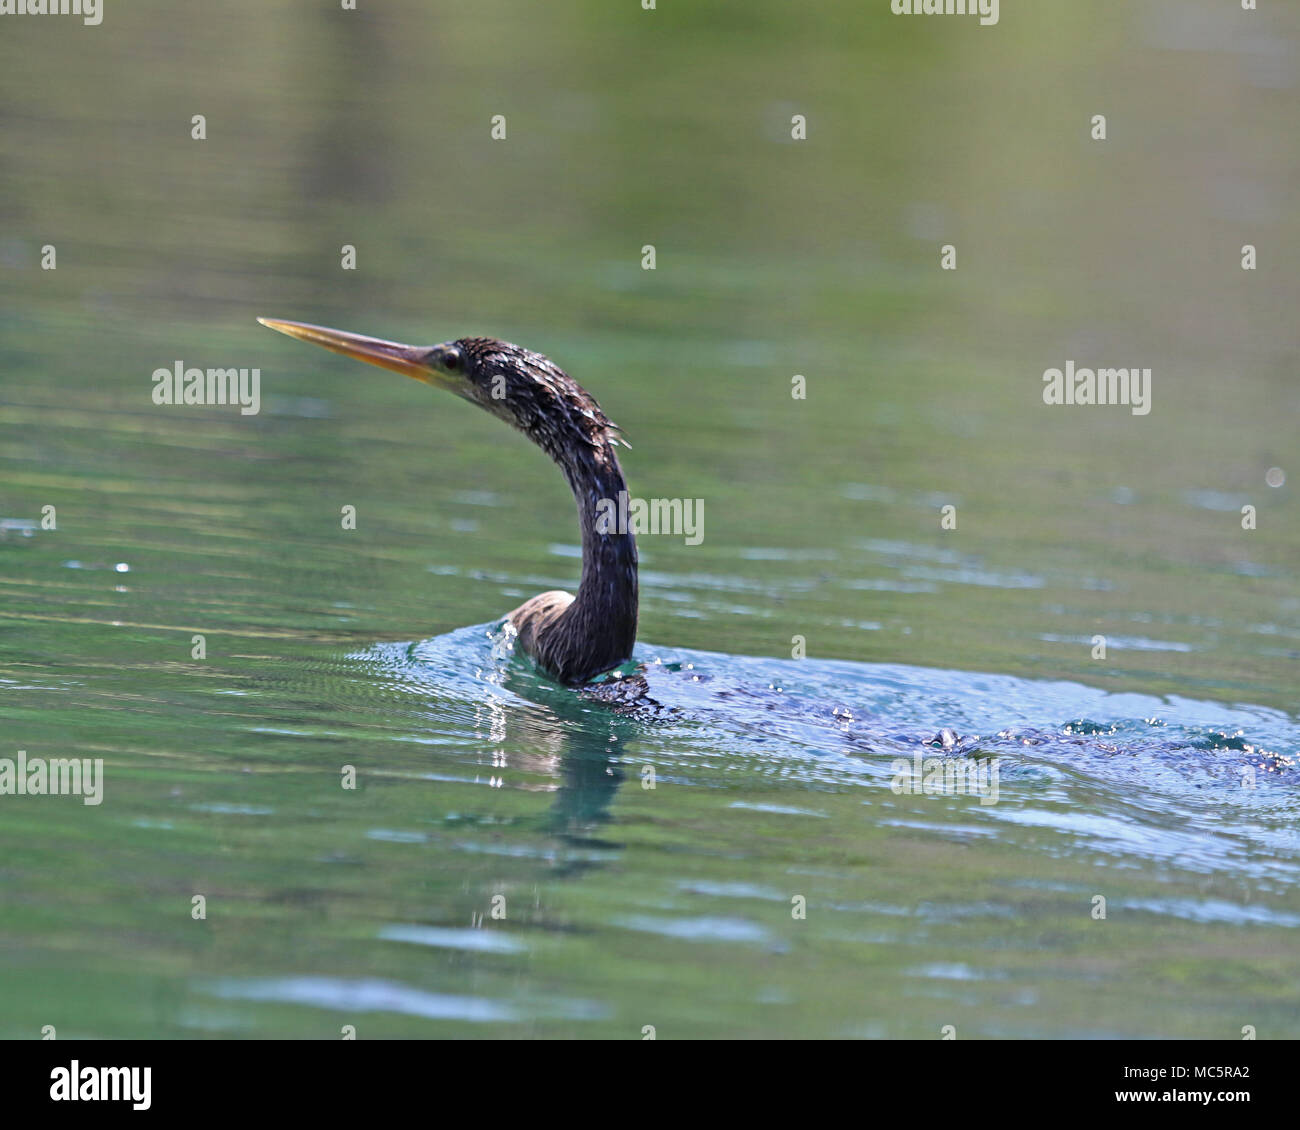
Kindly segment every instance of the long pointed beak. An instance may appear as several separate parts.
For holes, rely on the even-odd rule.
[[[309,324],[259,317],[258,321],[264,326],[297,339],[315,344],[348,357],[386,368],[429,384],[445,387],[446,381],[442,374],[429,363],[430,346],[411,346]]]

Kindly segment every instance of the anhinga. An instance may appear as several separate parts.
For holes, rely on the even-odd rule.
[[[523,432],[561,467],[576,499],[582,538],[582,573],[576,596],[562,591],[541,592],[508,614],[520,646],[550,675],[567,684],[581,684],[627,661],[634,647],[638,610],[637,552],[632,532],[606,529],[596,518],[603,499],[606,507],[627,487],[615,449],[619,433],[594,399],[575,381],[543,355],[492,338],[465,338],[432,346],[411,346],[302,323],[260,318],[261,324],[293,337],[448,390],[480,406]]]

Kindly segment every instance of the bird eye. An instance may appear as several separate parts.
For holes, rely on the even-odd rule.
[[[461,350],[455,346],[442,350],[440,357],[440,361],[443,368],[449,372],[460,372],[463,367],[464,358]]]

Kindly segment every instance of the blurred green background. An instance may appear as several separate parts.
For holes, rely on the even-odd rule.
[[[737,655],[787,657],[797,634],[814,657],[1070,679],[1109,689],[1294,710],[1300,622],[1296,509],[1297,81],[1300,8],[1244,13],[1210,0],[1004,3],[997,27],[962,18],[892,17],[888,3],[686,3],[362,2],[233,0],[218,6],[106,0],[102,27],[63,17],[0,18],[0,716],[13,749],[109,758],[126,808],[29,807],[3,831],[11,891],[0,924],[18,979],[0,1034],[25,1035],[61,1002],[65,1024],[99,1035],[226,1031],[221,1019],[176,1020],[188,974],[257,969],[273,954],[364,935],[410,893],[409,876],[376,861],[385,895],[361,912],[352,880],[286,878],[341,834],[336,784],[338,757],[403,771],[390,740],[410,719],[347,685],[353,651],[494,620],[533,590],[576,583],[574,507],[560,476],[521,439],[460,401],[270,334],[253,320],[268,314],[419,343],[486,333],[547,353],[588,387],[631,439],[624,466],[636,494],[705,499],[704,544],[643,538],[642,640]],[[1123,963],[1111,975],[1125,1020],[1096,1018],[1083,996],[1051,1001],[1036,1026],[988,1032],[1117,1031],[1197,1031],[1197,1008],[1166,1016],[1131,996],[1151,972]],[[1041,374],[1066,362],[1153,368],[1153,409],[1044,407]],[[175,364],[262,368],[262,412],[154,406],[150,373]],[[221,961],[189,952],[188,891],[221,881],[250,907]],[[823,953],[791,990],[786,1032],[858,1032],[849,1020],[822,1027],[836,964]],[[276,818],[249,830],[246,767],[277,777]],[[694,1034],[762,1033],[759,1021],[721,1001]],[[312,733],[330,751],[320,793],[292,791],[322,763],[313,742],[275,743],[275,729]],[[180,789],[187,806],[186,849],[158,831]],[[665,840],[682,848],[699,836],[691,795]],[[614,894],[575,887],[568,894],[604,923]],[[293,1034],[296,1024],[230,1021],[231,1032]],[[531,756],[549,748],[527,725],[507,743]],[[58,987],[75,966],[91,1019]],[[1000,874],[1024,864],[987,857],[971,865]],[[525,808],[530,794],[504,789],[492,803]],[[58,531],[33,529],[45,505],[57,507]],[[192,634],[208,636],[208,662],[190,661]],[[1237,937],[1198,935],[1206,957]],[[942,245],[957,246],[958,270],[940,270]],[[340,530],[342,505],[357,506],[358,530]],[[942,505],[957,506],[958,529],[940,530]],[[1092,115],[1107,115],[1107,140],[1090,139]],[[1240,269],[1245,243],[1258,246],[1258,270]],[[57,271],[39,269],[43,245],[57,247]],[[1240,528],[1244,504],[1258,507],[1258,530]],[[642,245],[656,246],[657,270],[640,269]],[[340,269],[342,245],[356,246],[357,270]],[[790,139],[793,114],[806,116],[807,140]],[[807,400],[791,399],[792,375],[807,377]]]
[[[109,6],[99,29],[62,19],[17,18],[5,24],[1,149],[7,509],[54,503],[85,539],[115,536],[104,510],[144,479],[155,514],[205,518],[201,534],[285,555],[285,448],[301,450],[323,495],[347,493],[379,551],[423,553],[453,491],[485,489],[504,496],[507,515],[446,552],[500,561],[571,528],[570,501],[559,478],[461,404],[422,403],[423,390],[272,339],[252,318],[267,313],[420,342],[486,332],[549,353],[587,384],[632,437],[629,480],[643,495],[706,497],[706,544],[644,546],[656,570],[751,572],[785,601],[809,574],[806,561],[746,563],[737,543],[815,553],[872,538],[933,541],[1005,571],[1112,580],[1115,590],[1071,592],[1065,634],[1132,634],[1131,618],[1152,613],[1196,652],[1118,656],[1147,675],[1220,682],[1279,704],[1280,662],[1249,636],[1261,622],[1295,630],[1300,611],[1287,569],[1299,546],[1290,489],[1267,490],[1263,476],[1295,447],[1295,12],[1225,13],[1219,4],[1037,4],[985,29],[961,19],[892,17],[883,5],[634,5],[481,3],[462,13],[450,5],[246,3],[195,13],[148,3]],[[851,620],[898,622],[902,605],[913,632],[863,633],[827,608],[846,601],[832,583],[775,623],[675,616],[648,593],[643,636],[723,649],[785,654],[794,619],[818,654],[1101,677],[1086,648],[1036,640],[1053,601],[1015,589],[852,592]],[[327,399],[332,423],[214,411],[154,410],[149,373],[174,364],[261,366],[267,395]],[[1154,411],[1046,409],[1040,374],[1068,360],[1154,369]],[[449,627],[502,610],[482,585],[411,585],[385,567],[370,583],[402,595],[401,626]],[[960,536],[940,537],[938,502],[958,504]],[[1236,500],[1262,509],[1256,532],[1241,532]],[[1196,505],[1194,491],[1230,496],[1223,511]],[[58,247],[58,271],[37,269],[42,244]],[[1092,114],[1108,114],[1108,141],[1090,140]],[[789,140],[791,114],[807,116],[808,141]],[[958,271],[938,269],[942,244],[958,247]],[[1240,270],[1242,244],[1259,247],[1259,270]],[[191,141],[191,115],[207,116],[208,140]],[[808,400],[790,399],[794,373],[809,377]],[[490,140],[492,115],[506,115],[508,140]],[[340,269],[342,245],[357,247],[358,270]],[[645,243],[659,252],[654,273],[639,269]]]

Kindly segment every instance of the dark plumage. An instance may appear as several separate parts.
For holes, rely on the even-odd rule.
[[[576,596],[559,590],[539,594],[508,614],[521,647],[549,674],[568,685],[585,682],[629,659],[635,642],[638,608],[637,553],[632,533],[603,530],[597,520],[601,500],[616,500],[626,485],[616,451],[618,431],[594,400],[581,386],[545,356],[493,338],[465,338],[432,347],[414,347],[298,323],[259,319],[270,328],[445,388],[491,412],[527,435],[561,467],[576,499],[582,538],[582,572]]]

